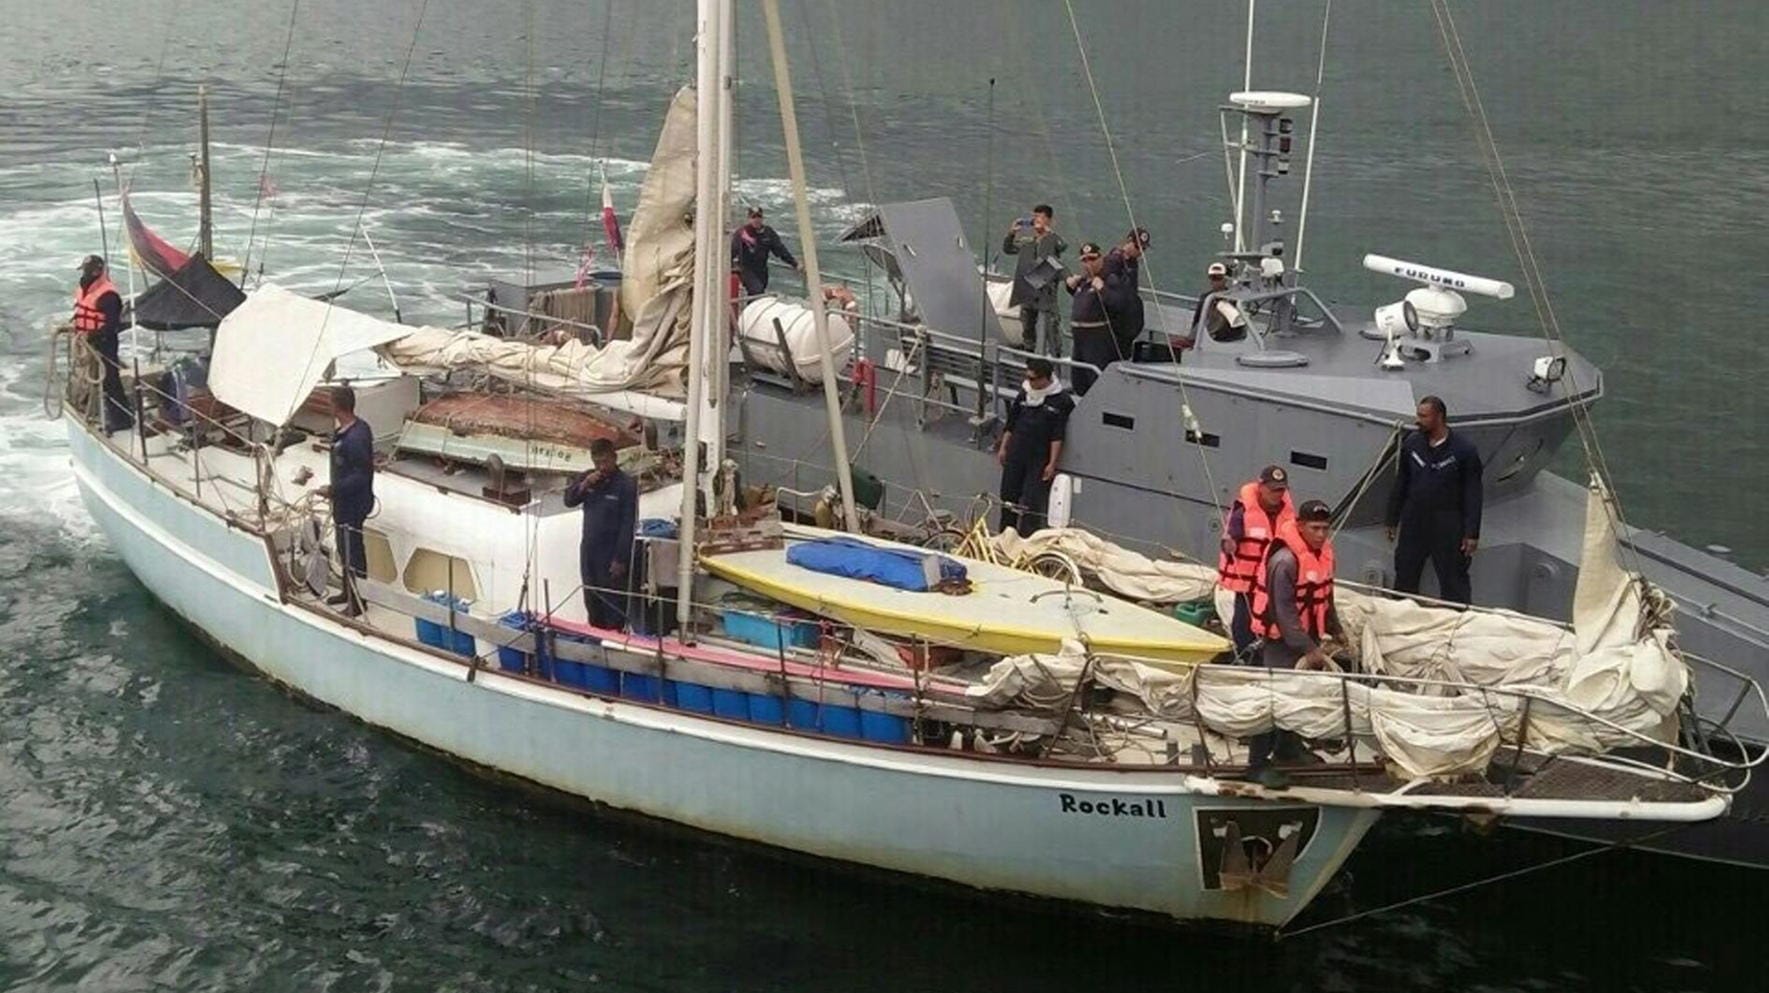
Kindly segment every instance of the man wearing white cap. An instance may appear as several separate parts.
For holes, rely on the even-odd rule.
[[[1245,337],[1245,326],[1233,326],[1227,319],[1219,314],[1216,305],[1229,290],[1228,267],[1223,262],[1212,262],[1206,270],[1210,285],[1200,295],[1194,310],[1190,332],[1195,336],[1200,329],[1200,323],[1204,322],[1203,330],[1207,331],[1211,339],[1217,341],[1235,341]],[[1209,314],[1209,320],[1205,321],[1205,304],[1213,295],[1217,295]]]

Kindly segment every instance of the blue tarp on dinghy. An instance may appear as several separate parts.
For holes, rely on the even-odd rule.
[[[929,592],[942,583],[964,583],[967,571],[961,563],[941,555],[901,549],[883,548],[851,537],[832,537],[794,544],[787,551],[787,562],[821,573],[875,582],[894,588],[916,592]]]

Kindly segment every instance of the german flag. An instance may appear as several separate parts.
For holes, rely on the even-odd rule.
[[[127,190],[122,194],[122,207],[126,234],[130,251],[137,263],[148,272],[162,279],[168,278],[183,268],[189,258],[188,254],[179,250],[145,225],[132,208]]]

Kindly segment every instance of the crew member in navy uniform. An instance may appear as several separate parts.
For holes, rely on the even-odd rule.
[[[1330,539],[1331,509],[1321,500],[1307,500],[1297,510],[1294,518],[1283,523],[1269,549],[1254,586],[1251,607],[1255,633],[1264,639],[1260,659],[1267,669],[1325,669],[1329,665],[1325,641],[1343,637],[1334,602],[1334,552]],[[1253,737],[1249,744],[1248,776],[1269,789],[1288,786],[1288,776],[1271,766],[1272,761],[1309,763],[1319,761],[1296,733],[1279,728]]]
[[[589,622],[596,627],[619,630],[625,623],[632,551],[637,522],[638,494],[636,479],[620,470],[614,444],[606,438],[597,438],[590,447],[593,467],[569,485],[564,494],[564,506],[584,508],[580,547],[580,574],[584,589],[584,601]]]
[[[72,321],[75,332],[84,337],[100,358],[104,402],[102,408],[103,428],[108,433],[132,427],[135,421],[120,378],[119,343],[122,307],[120,296],[108,276],[104,258],[90,254],[82,262]]]
[[[752,297],[766,293],[769,282],[769,255],[775,256],[796,270],[802,271],[802,267],[775,230],[765,223],[763,210],[757,206],[749,210],[747,223],[736,230],[731,239],[732,268],[741,281],[744,295]]]
[[[350,386],[339,386],[331,392],[331,403],[336,427],[330,450],[330,482],[318,492],[331,500],[334,525],[334,545],[342,567],[344,592],[327,602],[342,604],[347,615],[354,616],[361,614],[362,606],[354,581],[367,575],[365,549],[361,530],[374,505],[373,480],[375,468],[372,428],[355,415],[356,397]]]
[[[1118,287],[1108,285],[1104,277],[1104,258],[1099,245],[1086,241],[1080,248],[1081,272],[1067,276],[1064,283],[1071,296],[1072,361],[1091,365],[1102,371],[1119,357],[1109,318],[1110,311],[1118,308],[1114,294]],[[1084,396],[1099,376],[1092,370],[1077,366],[1072,368],[1072,387],[1076,396]]]
[[[1000,530],[1014,526],[1022,536],[1034,533],[1044,526],[1050,490],[1061,455],[1068,418],[1075,405],[1073,398],[1054,377],[1054,367],[1048,359],[1033,357],[1026,360],[1025,382],[1010,404],[996,456],[1003,469],[1000,486],[1001,510]]]
[[[1102,272],[1108,285],[1108,315],[1114,340],[1116,357],[1121,360],[1132,357],[1135,344],[1143,334],[1146,322],[1145,305],[1140,293],[1140,261],[1152,242],[1147,229],[1139,226],[1131,229],[1120,244],[1107,255]]]
[[[1437,577],[1439,599],[1465,605],[1471,602],[1469,566],[1479,542],[1483,499],[1481,458],[1475,444],[1448,428],[1446,404],[1434,395],[1421,399],[1416,409],[1417,429],[1402,441],[1395,484],[1388,502],[1386,520],[1388,539],[1395,544],[1395,590],[1407,593],[1419,592],[1424,565],[1429,558]]]

